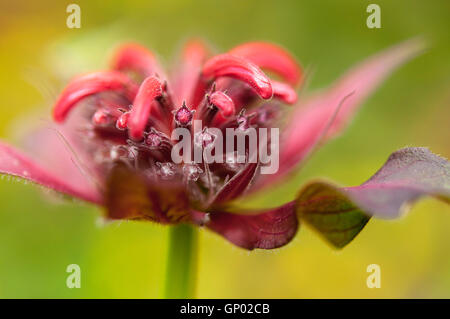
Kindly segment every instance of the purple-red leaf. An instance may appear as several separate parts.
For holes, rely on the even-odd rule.
[[[264,211],[256,212],[244,212],[243,215],[220,211],[211,212],[207,218],[205,214],[198,212],[193,212],[194,218],[198,219],[205,215],[204,224],[210,229],[224,237],[237,246],[250,250],[257,248],[264,249],[274,249],[285,245],[294,237],[298,229],[299,225],[295,211],[295,202],[290,202],[280,207]]]
[[[337,247],[342,247],[348,244],[363,228],[371,216],[386,218],[397,218],[404,207],[423,196],[430,195],[450,203],[450,164],[447,160],[432,153],[425,148],[404,148],[393,153],[381,169],[366,182],[359,186],[346,188],[341,188],[322,182],[314,182],[306,186],[300,193],[297,199],[297,213],[300,219],[313,227],[331,243]]]

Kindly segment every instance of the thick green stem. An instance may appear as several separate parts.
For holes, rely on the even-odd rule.
[[[196,230],[193,226],[184,224],[173,226],[170,227],[169,242],[169,249],[166,267],[165,298],[191,298],[194,296],[195,290],[197,262],[197,234]]]

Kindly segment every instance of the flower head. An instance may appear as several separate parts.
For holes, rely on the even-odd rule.
[[[109,219],[147,220],[165,224],[188,223],[208,227],[242,248],[277,248],[292,240],[302,220],[316,229],[333,245],[341,247],[351,241],[373,215],[394,217],[402,204],[426,194],[449,198],[449,163],[424,149],[405,149],[394,153],[385,165],[368,181],[359,187],[341,188],[322,182],[314,182],[303,188],[298,197],[282,206],[265,210],[245,210],[237,208],[232,202],[246,193],[262,190],[287,174],[322,142],[337,134],[361,103],[394,68],[413,56],[421,49],[415,40],[392,48],[368,60],[349,72],[330,88],[297,103],[297,90],[303,80],[303,71],[292,55],[277,45],[261,42],[243,44],[226,53],[213,56],[203,43],[194,40],[187,44],[182,53],[180,66],[168,77],[152,52],[137,44],[125,44],[116,51],[109,70],[82,75],[72,80],[61,93],[53,108],[53,117],[56,124],[54,131],[38,134],[40,164],[5,144],[0,145],[0,172],[25,178],[64,193],[103,206]],[[262,159],[252,160],[252,153],[246,148],[243,156],[236,147],[228,151],[216,162],[183,160],[195,149],[182,149],[183,161],[174,160],[173,153],[181,139],[173,135],[175,128],[194,133],[188,136],[194,147],[209,151],[211,156],[219,156],[213,147],[229,127],[245,133],[251,129],[276,128],[284,116],[287,120],[281,136],[279,171],[269,175],[261,175]],[[257,151],[267,148],[270,141],[258,139]],[[201,121],[203,128],[196,131],[195,121]],[[285,117],[289,105],[295,105],[289,116]]]

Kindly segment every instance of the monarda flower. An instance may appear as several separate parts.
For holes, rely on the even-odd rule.
[[[236,47],[226,53],[212,56],[206,46],[199,41],[187,42],[178,65],[170,74],[165,72],[152,52],[137,44],[126,44],[118,48],[111,61],[110,69],[79,76],[73,79],[61,93],[53,109],[54,128],[33,133],[29,145],[29,156],[5,144],[0,144],[0,173],[20,177],[62,193],[104,207],[106,218],[149,221],[170,225],[188,223],[208,228],[240,247],[251,250],[255,248],[270,249],[284,246],[294,237],[302,222],[316,230],[335,247],[344,247],[361,231],[371,217],[394,218],[400,214],[402,208],[426,194],[450,202],[450,163],[424,148],[404,148],[393,153],[381,169],[361,186],[341,188],[328,183],[315,181],[304,186],[293,200],[279,207],[262,210],[240,209],[235,200],[246,194],[266,191],[279,180],[287,176],[320,145],[340,133],[364,99],[398,66],[419,53],[421,46],[417,41],[410,41],[387,50],[354,67],[329,88],[297,101],[297,92],[305,75],[293,56],[277,45],[261,42],[247,43]],[[226,153],[224,161],[218,163],[174,162],[171,155],[174,145],[179,141],[171,139],[171,131],[178,127],[192,131],[194,120],[202,120],[204,129],[192,135],[192,142],[207,148],[214,144],[215,136],[211,129],[280,128],[279,170],[275,174],[261,175],[261,162],[237,161],[235,151]],[[258,147],[267,147],[260,140]]]

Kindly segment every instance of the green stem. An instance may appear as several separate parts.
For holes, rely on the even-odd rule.
[[[166,267],[165,298],[190,298],[194,297],[196,279],[197,243],[197,233],[193,226],[184,224],[174,226],[170,226],[169,241],[169,249]]]

